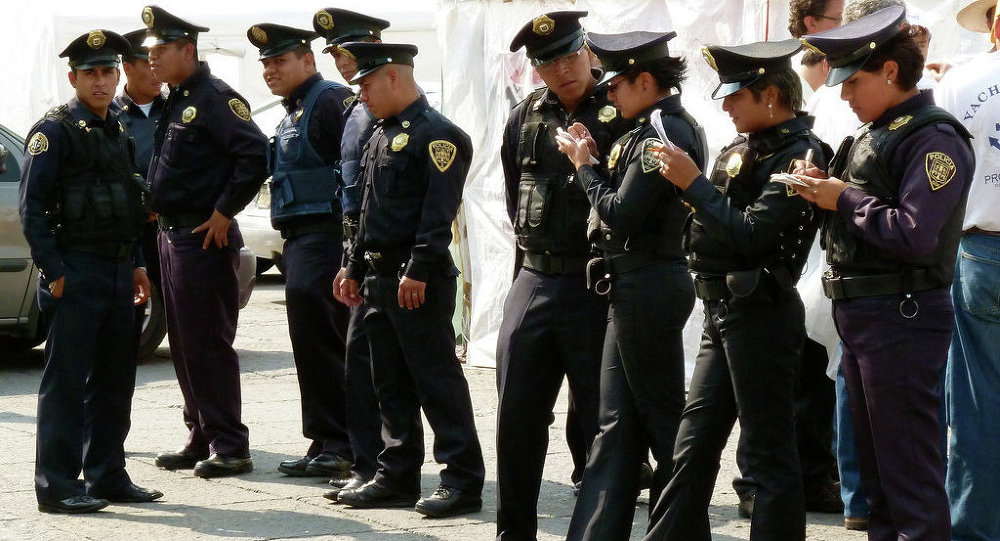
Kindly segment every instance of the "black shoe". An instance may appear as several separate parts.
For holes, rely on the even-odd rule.
[[[306,468],[311,460],[311,457],[305,456],[300,458],[291,460],[287,460],[280,462],[277,470],[286,475],[296,477],[306,477],[311,475],[306,472]]]
[[[238,457],[228,457],[213,453],[209,458],[198,462],[194,467],[193,474],[203,478],[210,478],[232,476],[244,473],[250,473],[253,469],[252,459],[249,457],[242,458]]]
[[[328,484],[336,488],[342,488],[352,481],[354,479],[353,475],[345,475],[341,476],[333,477],[329,479]]]
[[[830,482],[805,495],[805,507],[806,511],[813,512],[837,514],[843,513],[844,509],[844,505],[840,496],[839,485],[835,483]]]
[[[329,477],[331,478],[344,476],[350,474],[350,470],[353,465],[352,461],[335,453],[322,453],[312,459],[307,465],[305,469],[307,475],[321,477]]]
[[[866,517],[844,517],[844,525],[845,529],[855,531],[864,531],[868,530],[869,523],[869,519]]]
[[[154,462],[157,467],[168,470],[187,469],[193,468],[199,460],[207,458],[207,454],[198,453],[186,447],[184,447],[175,452],[167,452],[157,455]]]
[[[338,503],[357,508],[412,508],[419,498],[418,494],[409,494],[398,491],[375,482],[371,481],[356,489],[350,490],[342,490],[338,496]]]
[[[114,503],[142,503],[151,502],[160,498],[164,495],[161,491],[143,488],[138,486],[133,483],[131,483],[125,487],[116,491],[107,493],[98,493],[91,495]]]
[[[432,518],[441,518],[479,512],[482,508],[482,502],[481,493],[472,493],[441,485],[430,497],[420,499],[414,507],[417,512]]]
[[[92,497],[88,495],[77,495],[52,503],[38,502],[38,511],[46,513],[76,514],[91,513],[96,512],[108,506],[110,502],[108,500]]]
[[[361,478],[352,478],[347,481],[345,485],[333,489],[324,493],[323,497],[334,502],[338,502],[338,497],[341,492],[359,489],[369,481]]]
[[[745,499],[741,499],[738,505],[738,517],[746,519],[750,519],[752,516],[754,508],[754,498],[755,497],[751,496]]]

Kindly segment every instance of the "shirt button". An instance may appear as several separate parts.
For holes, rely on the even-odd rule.
[[[606,234],[605,238],[609,241],[612,239],[612,235],[610,234]]]
[[[183,95],[185,97],[189,96],[190,93],[189,90],[184,90]]]

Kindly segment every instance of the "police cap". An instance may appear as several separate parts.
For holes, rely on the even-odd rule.
[[[68,58],[70,68],[85,70],[101,66],[119,66],[119,55],[127,55],[130,50],[130,43],[122,36],[109,30],[97,29],[81,35],[75,39],[59,54],[59,58]]]
[[[383,66],[390,64],[401,64],[413,67],[413,57],[417,55],[418,50],[417,46],[410,44],[395,44],[368,42],[348,42],[340,46],[356,59],[358,71],[349,83],[356,84],[364,77],[374,72]]]
[[[526,55],[536,67],[574,52],[581,48],[584,44],[585,34],[579,19],[586,16],[588,12],[584,11],[560,11],[547,13],[536,17],[524,25],[513,39],[510,45],[510,51],[515,52],[523,46],[526,51]]]
[[[780,41],[766,41],[734,46],[722,46],[714,45],[701,48],[705,60],[719,75],[720,83],[713,92],[712,97],[717,100],[726,97],[752,85],[764,74],[792,69],[790,58],[800,50],[802,44],[794,38]]]
[[[600,60],[604,72],[598,84],[603,84],[622,73],[634,68],[639,68],[647,62],[669,56],[668,41],[677,36],[676,32],[666,32],[633,31],[617,34],[608,34],[588,33],[586,42],[590,48]]]
[[[127,59],[137,59],[148,60],[148,49],[142,45],[146,37],[147,33],[147,29],[138,29],[122,35],[130,43],[130,50],[128,54],[123,56]]]
[[[248,28],[247,35],[249,41],[260,50],[259,60],[278,56],[302,46],[308,47],[310,42],[319,36],[316,32],[270,23],[261,23]]]
[[[172,42],[184,38],[188,38],[196,42],[198,33],[210,31],[208,27],[199,26],[184,20],[155,5],[143,7],[141,18],[147,29],[147,39],[141,44],[147,48]]]
[[[900,32],[905,18],[905,10],[903,6],[896,5],[875,12],[835,28],[801,37],[803,44],[809,49],[825,55],[831,69],[826,79],[825,86],[834,86],[848,79],[866,63],[875,50]]]
[[[313,29],[326,40],[327,46],[322,50],[324,54],[346,42],[358,41],[370,37],[381,41],[381,32],[390,26],[390,21],[339,8],[325,8],[318,11],[313,18]]]

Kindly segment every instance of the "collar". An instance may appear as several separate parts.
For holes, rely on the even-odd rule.
[[[683,110],[681,103],[681,95],[678,93],[666,96],[643,110],[636,116],[636,121],[637,125],[644,125],[648,120],[653,110],[660,109],[662,114],[676,114]]]
[[[417,117],[425,111],[429,106],[428,101],[424,95],[420,93],[419,97],[402,111],[396,115],[387,119],[386,124],[397,123],[401,125],[404,129],[409,127]]]
[[[565,108],[555,92],[546,87],[536,106],[536,110],[545,107],[551,107],[565,110]],[[596,102],[599,96],[606,96],[606,91],[601,87],[595,87],[591,94],[581,99],[574,112],[576,114]]]
[[[110,123],[116,118],[110,108],[105,119],[100,118],[82,103],[77,96],[73,96],[67,104],[70,113],[74,119],[85,123],[85,127],[103,127],[106,123]]]
[[[895,106],[888,109],[872,123],[871,129],[878,129],[888,124],[899,117],[906,115],[920,108],[934,105],[934,100],[932,90],[922,90],[918,94]]]
[[[302,101],[313,86],[324,78],[319,72],[309,77],[294,90],[289,97],[282,100],[282,104],[287,113],[291,113],[300,106]]]
[[[769,153],[783,146],[785,140],[798,134],[810,130],[815,120],[815,118],[803,112],[797,112],[795,117],[779,124],[772,126],[761,131],[749,134],[749,145],[754,148],[764,153]]]
[[[134,101],[134,100],[127,92],[127,85],[123,92],[118,96],[123,106],[139,107]],[[159,104],[165,101],[165,97],[163,91],[158,95],[157,95],[151,103],[153,104],[154,108]]]
[[[199,67],[190,77],[174,87],[170,88],[170,96],[186,96],[185,92],[186,92],[192,87],[196,86],[201,80],[206,78],[211,74],[209,66],[206,61],[199,61]]]

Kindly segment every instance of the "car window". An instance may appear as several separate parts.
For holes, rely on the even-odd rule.
[[[4,160],[4,164],[6,169],[0,176],[0,182],[18,182],[20,178],[21,168],[18,158],[21,152],[21,147],[19,143],[14,141],[8,137],[6,133],[0,132],[0,143],[7,151]]]

